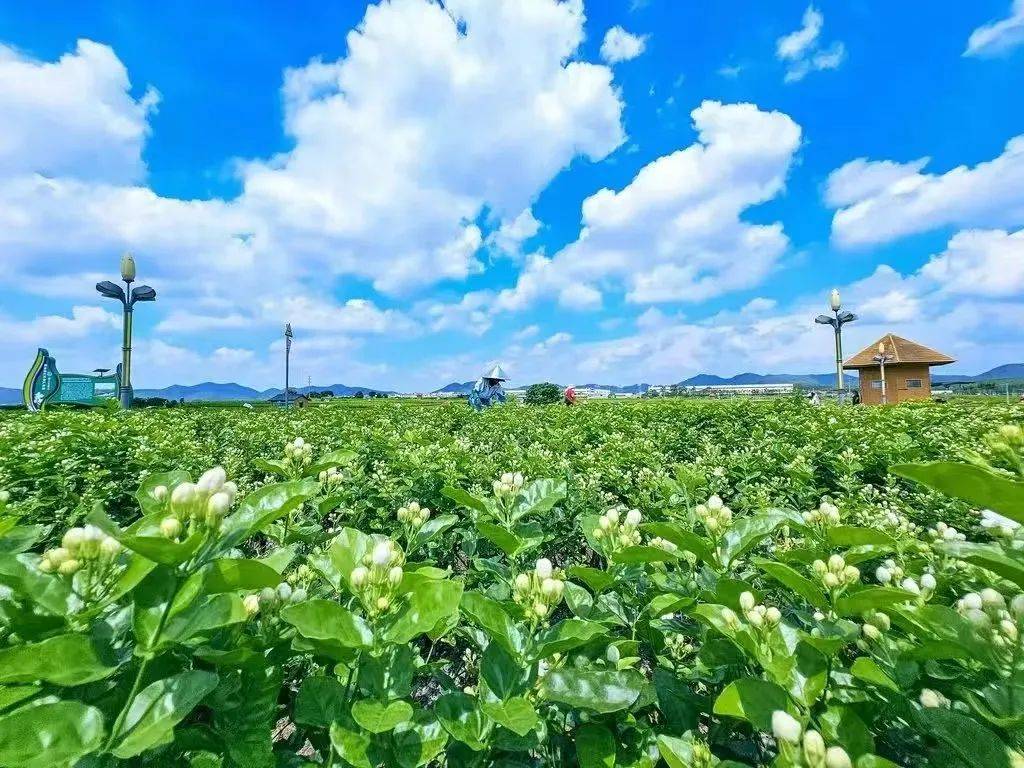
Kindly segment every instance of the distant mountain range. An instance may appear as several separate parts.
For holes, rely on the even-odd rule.
[[[266,400],[283,392],[283,387],[259,390],[235,383],[204,382],[196,385],[172,385],[165,388],[136,390],[136,397],[192,401],[255,401]],[[815,374],[761,374],[746,372],[730,377],[702,373],[678,382],[678,386],[698,386],[791,383],[805,386],[820,387],[831,387],[835,380],[835,373]],[[975,382],[1006,380],[1024,380],[1024,363],[1002,365],[976,375],[933,374],[933,382],[940,383],[956,381]],[[330,391],[339,397],[354,396],[357,392],[391,394],[395,393],[368,387],[333,384],[325,386],[297,387],[292,389],[303,394]],[[615,385],[588,383],[575,386],[610,390],[617,393],[644,393],[652,386],[646,383],[624,385]],[[13,405],[21,402],[21,389],[0,386],[0,405]],[[475,381],[449,383],[433,392],[469,394]],[[856,373],[847,372],[848,377],[855,379]]]

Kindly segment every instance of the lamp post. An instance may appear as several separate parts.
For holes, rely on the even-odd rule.
[[[829,305],[834,315],[821,314],[814,319],[817,324],[830,325],[834,328],[836,357],[836,382],[837,398],[841,401],[844,390],[844,384],[842,358],[842,343],[841,339],[842,325],[857,320],[857,315],[848,311],[841,311],[841,300],[839,290],[834,288],[830,293]]]
[[[133,396],[131,381],[131,352],[133,309],[135,303],[141,301],[156,301],[156,292],[152,287],[143,285],[132,288],[131,284],[136,280],[136,267],[134,259],[130,253],[125,253],[122,257],[120,265],[121,277],[125,284],[124,288],[110,281],[103,281],[96,284],[97,291],[105,297],[119,300],[123,308],[123,332],[121,378],[119,397],[122,408],[127,409],[131,407]]]
[[[293,337],[292,329],[290,323],[286,323],[285,328],[286,361],[285,380],[285,408],[290,408],[290,393],[289,389],[290,369],[290,353]]]
[[[885,364],[894,357],[885,352],[885,342],[879,342],[877,350],[877,354],[873,356],[873,360],[879,363],[880,369],[881,397],[881,405],[887,404],[887,393],[885,373]]]

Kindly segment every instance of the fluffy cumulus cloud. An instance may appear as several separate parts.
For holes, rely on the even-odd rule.
[[[457,282],[485,268],[479,256],[483,246],[514,253],[540,227],[529,207],[554,176],[578,157],[600,161],[623,142],[622,103],[609,67],[577,58],[585,21],[582,0],[401,0],[370,6],[359,26],[348,34],[346,56],[336,61],[317,60],[284,73],[285,130],[293,148],[277,156],[236,162],[243,191],[234,199],[184,200],[162,197],[146,186],[142,153],[158,94],[131,84],[126,68],[110,47],[86,41],[54,63],[40,61],[0,46],[0,114],[16,118],[0,121],[0,248],[4,261],[0,284],[34,284],[53,293],[74,291],[69,280],[105,274],[120,250],[136,251],[145,276],[160,292],[161,331],[182,336],[269,324],[275,313],[294,310],[294,302],[276,297],[305,296],[318,304],[300,316],[313,332],[389,333],[408,329],[408,318],[369,299],[337,305],[331,298],[335,283],[351,276],[379,292],[400,295],[448,280]],[[498,233],[488,242],[483,221]]]
[[[706,102],[692,112],[697,142],[650,163],[622,190],[602,189],[583,202],[583,227],[579,238],[551,258],[533,256],[513,287],[498,294],[495,309],[516,311],[545,296],[555,295],[564,306],[586,309],[600,306],[603,292],[623,292],[629,302],[699,301],[759,284],[789,245],[780,223],[752,224],[742,216],[751,207],[775,198],[782,191],[801,138],[801,128],[783,113],[763,111],[753,105]]]
[[[836,243],[845,246],[862,246],[888,242],[901,237],[942,227],[1012,227],[1024,223],[1024,134],[1010,140],[998,157],[972,167],[960,166],[939,174],[923,172],[928,159],[902,164],[889,161],[853,160],[829,175],[825,200],[838,209],[833,218],[832,233]]]
[[[646,37],[630,33],[620,26],[614,26],[607,31],[603,40],[600,51],[601,57],[607,62],[612,64],[633,59],[641,55],[646,47]]]
[[[824,47],[820,39],[824,21],[823,15],[812,5],[805,10],[800,28],[778,39],[776,43],[776,57],[786,64],[785,82],[795,82],[801,80],[813,71],[837,69],[846,57],[845,45],[838,40]]]
[[[985,24],[974,30],[970,36],[964,54],[966,56],[995,56],[1004,54],[1024,43],[1024,0],[1013,0],[1008,16]]]
[[[148,118],[160,98],[155,90],[149,89],[138,100],[132,96],[127,70],[110,47],[81,39],[74,50],[53,63],[36,61],[0,43],[0,172],[0,178],[26,173],[117,182],[131,181],[140,177],[144,170],[141,154],[148,131]]]
[[[1001,230],[968,230],[957,233],[949,242],[946,250],[929,261],[922,270],[922,275],[941,285],[945,293],[997,298],[1010,298],[1024,296],[1024,229],[1011,233]]]

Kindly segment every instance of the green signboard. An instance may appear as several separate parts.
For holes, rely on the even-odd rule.
[[[118,366],[114,374],[106,376],[96,376],[84,374],[62,374],[58,371],[55,360],[46,349],[40,348],[23,386],[23,402],[30,411],[37,411],[48,405],[67,403],[83,405],[99,405],[108,400],[117,399],[120,388],[121,365]]]

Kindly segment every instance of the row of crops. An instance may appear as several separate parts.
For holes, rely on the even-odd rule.
[[[0,766],[403,766],[809,766],[1014,766],[1024,764],[1024,437],[1020,405],[953,403],[869,409],[777,401],[591,403],[583,407],[495,408],[478,416],[460,402],[431,408],[382,401],[356,409],[334,404],[291,412],[199,409],[0,415]]]

